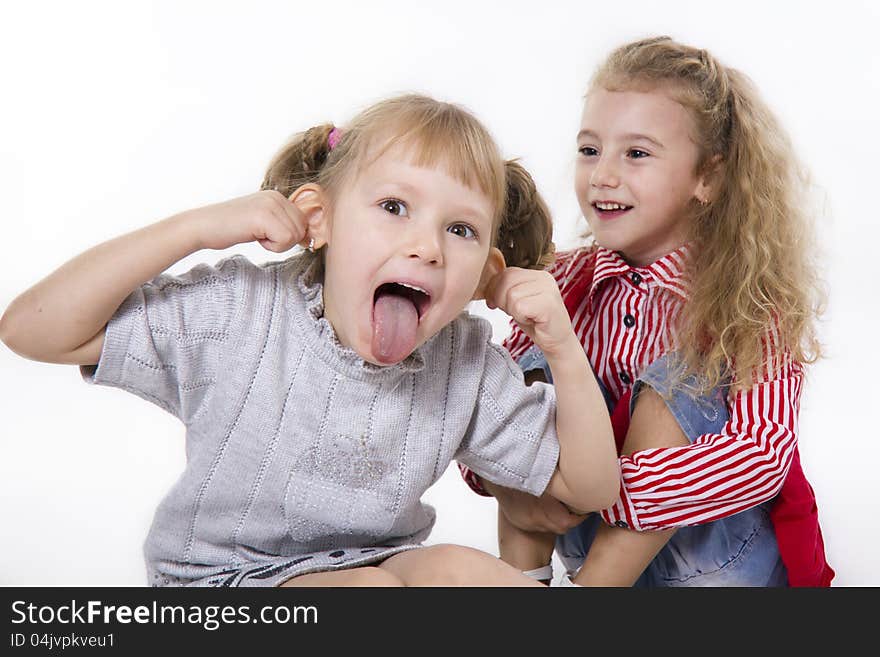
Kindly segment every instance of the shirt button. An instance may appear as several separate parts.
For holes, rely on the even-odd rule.
[[[619,376],[621,381],[625,384],[630,384],[632,380],[630,376],[625,372],[621,372]]]
[[[626,529],[629,528],[628,523],[622,520],[619,520],[615,522],[615,526],[617,527]]]
[[[630,314],[626,314],[623,318],[624,325],[628,328],[631,328],[636,324],[634,316]]]
[[[639,286],[642,281],[642,279],[641,275],[634,271],[631,275],[631,280],[634,285]]]

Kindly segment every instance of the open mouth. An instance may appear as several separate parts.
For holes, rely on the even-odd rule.
[[[616,202],[604,201],[598,201],[591,204],[596,212],[597,216],[604,219],[611,219],[622,215],[634,207]]]
[[[393,295],[410,301],[416,310],[419,321],[430,306],[430,294],[425,290],[419,287],[405,283],[390,282],[380,285],[374,293],[374,306],[381,297],[388,295]]]
[[[411,354],[418,344],[418,331],[422,318],[430,307],[431,297],[427,290],[410,283],[398,282],[389,282],[380,285],[375,289],[373,303],[371,349],[376,359],[383,364],[390,364],[399,362]]]

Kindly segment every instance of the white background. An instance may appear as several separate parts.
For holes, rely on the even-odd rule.
[[[704,48],[751,76],[784,123],[821,191],[820,231],[831,304],[821,329],[828,357],[811,369],[802,404],[800,454],[816,492],[836,586],[880,585],[875,556],[880,535],[880,508],[873,473],[879,454],[874,385],[880,364],[875,344],[880,328],[877,287],[877,115],[880,96],[880,58],[875,48],[880,12],[872,2],[803,3],[727,2],[722,11],[705,2],[457,2],[434,3],[392,2],[251,2],[51,2],[5,3],[0,13],[0,212],[3,258],[0,262],[0,308],[64,261],[92,245],[182,210],[255,191],[270,156],[292,133],[326,120],[342,123],[371,101],[399,92],[419,91],[468,106],[488,125],[508,156],[521,156],[555,213],[558,245],[568,247],[583,226],[572,190],[574,138],[588,75],[609,49],[631,39],[662,33]],[[25,361],[0,345],[0,585],[139,585],[145,583],[141,550],[154,508],[184,466],[183,428],[175,418],[123,391],[84,385],[75,368]],[[494,502],[471,495],[452,469],[425,496],[437,507],[439,519],[431,541],[469,544],[496,553]],[[172,268],[173,272],[222,257],[220,252],[199,252]],[[237,250],[260,262],[276,256],[248,245]],[[503,318],[476,307],[492,319],[499,341],[507,330]]]

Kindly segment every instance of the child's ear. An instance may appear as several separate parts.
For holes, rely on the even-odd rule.
[[[713,199],[717,193],[718,185],[722,175],[724,167],[721,155],[716,154],[712,156],[703,168],[702,174],[699,176],[697,185],[694,192],[694,197],[704,206]]]
[[[473,296],[472,300],[481,300],[485,298],[485,293],[489,283],[495,276],[506,268],[505,260],[501,251],[497,247],[492,247],[489,252],[481,276],[478,286]]]
[[[330,217],[328,200],[325,191],[318,184],[308,183],[299,187],[290,195],[289,199],[302,213],[306,223],[306,233],[300,244],[305,247],[311,247],[316,250],[324,246],[329,241],[330,227]]]

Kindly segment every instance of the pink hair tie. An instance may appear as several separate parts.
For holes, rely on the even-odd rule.
[[[331,151],[337,146],[340,141],[342,137],[342,133],[338,128],[334,127],[329,133],[327,138],[329,149]]]

